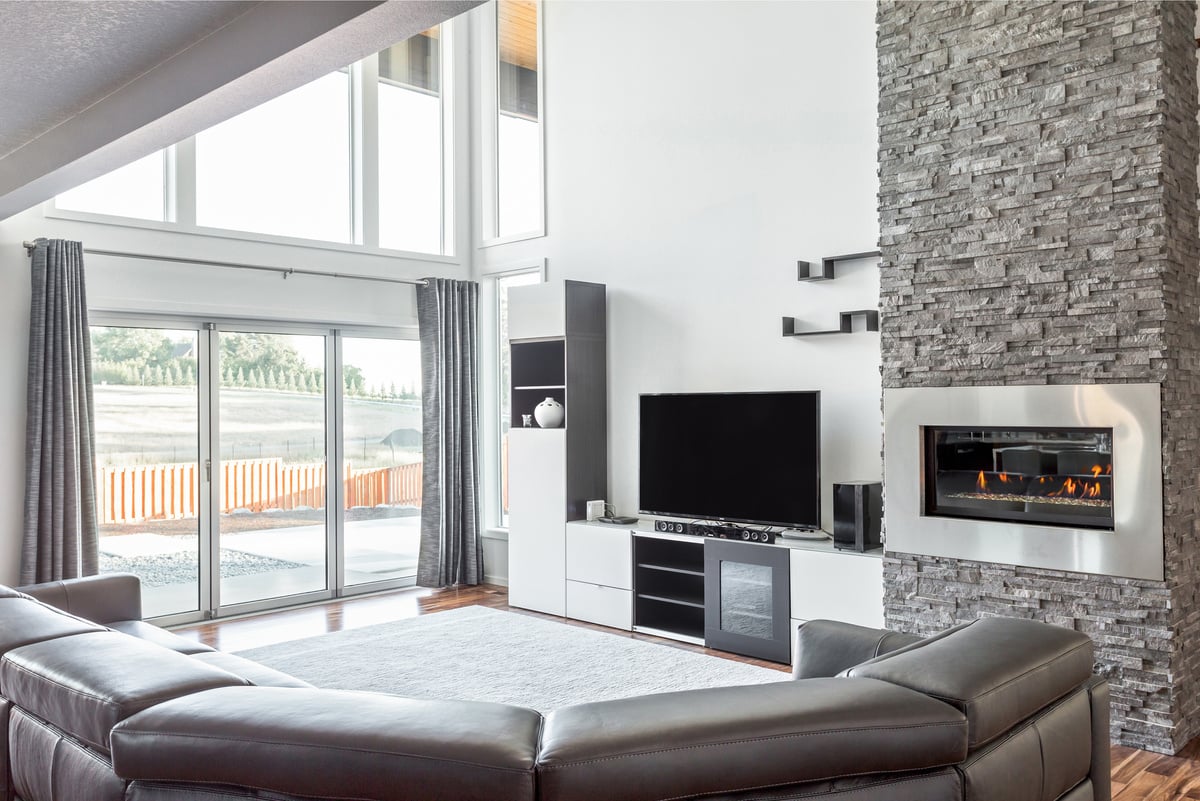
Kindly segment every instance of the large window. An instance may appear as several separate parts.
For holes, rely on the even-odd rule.
[[[332,73],[196,135],[196,223],[200,226],[346,243],[352,241],[350,102],[350,76],[349,70]]]
[[[379,242],[382,247],[408,251],[438,253],[443,248],[444,190],[441,72],[441,44],[438,30],[434,29],[380,53],[378,64],[379,176]]]
[[[208,129],[174,147],[121,168],[57,197],[52,215],[96,214],[151,222],[171,230],[255,239],[280,238],[439,256],[454,256],[452,182],[447,180],[457,148],[446,104],[453,75],[445,66],[454,24],[435,27],[344,69],[333,72]]]
[[[483,129],[482,236],[485,244],[542,235],[544,231],[543,129],[540,6],[538,0],[496,0],[492,15],[483,18],[486,39],[494,43],[494,54],[484,57],[488,65],[481,76],[482,118],[488,122]]]
[[[172,176],[168,167],[172,152],[168,149],[154,153],[72,189],[58,196],[57,208],[162,222],[170,220],[170,203]]]
[[[500,481],[499,494],[500,500],[498,525],[503,528],[508,527],[508,432],[512,424],[511,415],[511,382],[510,377],[511,353],[508,341],[508,292],[511,287],[540,283],[542,277],[540,268],[503,274],[496,277],[495,282],[497,308],[496,313],[498,350],[497,354],[498,398],[499,463],[497,473]]]
[[[539,91],[540,77],[538,54],[538,3],[533,0],[498,0],[497,9],[497,195],[497,236],[504,238],[539,230],[542,226],[542,160]]]

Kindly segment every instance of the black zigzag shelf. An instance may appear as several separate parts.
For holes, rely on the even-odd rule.
[[[820,335],[853,333],[853,324],[856,317],[864,320],[865,326],[864,331],[879,331],[879,311],[872,309],[845,311],[839,313],[839,328],[831,330],[801,331],[796,330],[796,317],[782,317],[782,332],[784,337],[816,336]]]

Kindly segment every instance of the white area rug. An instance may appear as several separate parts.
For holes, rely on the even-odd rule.
[[[472,606],[414,618],[242,651],[238,654],[324,688],[379,691],[420,698],[452,698],[509,703],[547,712],[564,705],[695,688],[752,684],[789,680],[788,674],[676,648],[485,607]]]

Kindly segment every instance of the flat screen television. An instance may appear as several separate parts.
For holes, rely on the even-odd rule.
[[[639,449],[639,509],[642,514],[811,529],[820,529],[820,391],[648,394],[640,395]]]

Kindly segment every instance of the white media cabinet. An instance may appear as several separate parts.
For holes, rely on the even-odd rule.
[[[689,624],[673,628],[635,625],[634,537],[675,541],[701,546],[704,538],[653,531],[652,521],[645,520],[627,526],[581,521],[565,523],[565,581],[566,617],[626,630],[634,630],[702,645],[703,639]],[[883,627],[882,550],[864,553],[836,550],[831,541],[805,541],[780,538],[775,544],[752,547],[788,549],[790,562],[789,581],[790,616],[793,627],[806,619],[831,619],[872,627]],[[700,619],[703,611],[703,569],[692,564],[677,566],[679,593],[673,602],[686,606],[697,602],[693,592],[698,575]],[[664,565],[655,569],[672,570]]]

